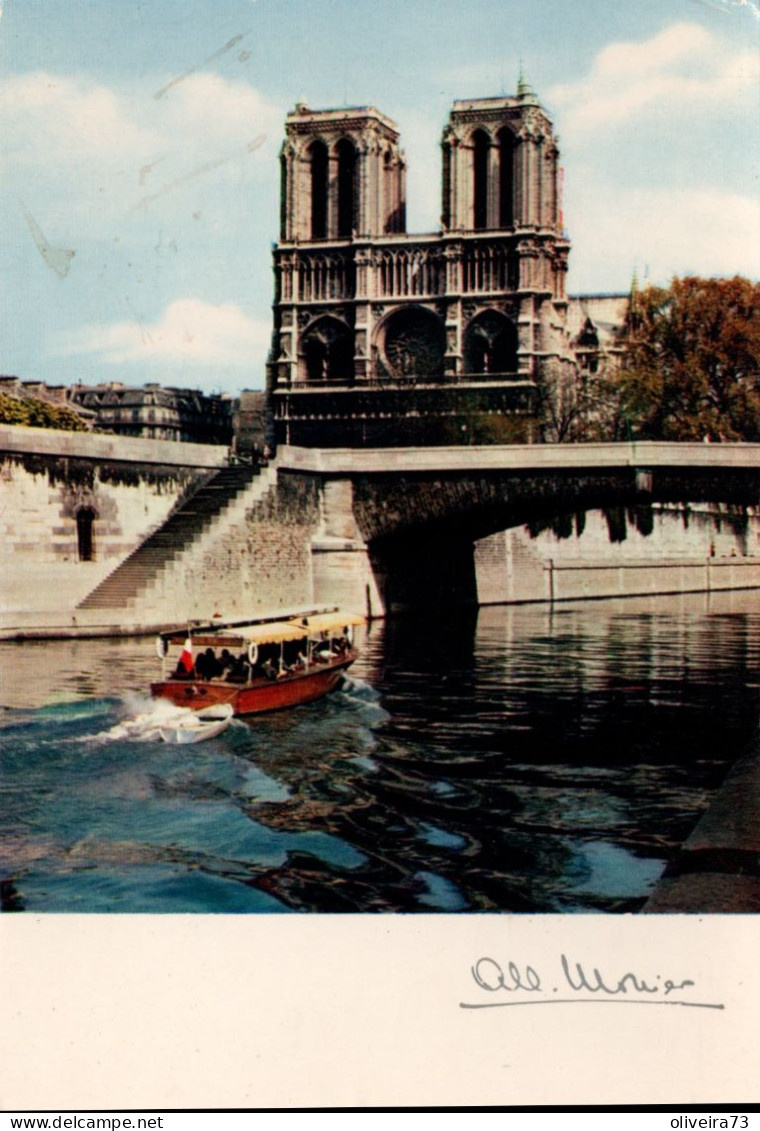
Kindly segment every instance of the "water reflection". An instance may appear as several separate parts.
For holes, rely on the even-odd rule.
[[[190,750],[108,736],[118,721],[147,707],[143,693],[155,671],[152,642],[130,640],[0,645],[0,773],[0,905],[5,910],[294,912],[636,911],[731,764],[755,736],[760,705],[757,674],[760,594],[746,593],[546,607],[493,608],[463,619],[408,619],[373,625],[361,644],[362,655],[342,690],[317,704],[233,725],[222,737]]]

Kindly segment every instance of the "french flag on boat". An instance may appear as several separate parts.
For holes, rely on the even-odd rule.
[[[194,662],[191,637],[187,636],[182,652],[180,656],[178,666],[181,665],[188,674],[193,670]]]

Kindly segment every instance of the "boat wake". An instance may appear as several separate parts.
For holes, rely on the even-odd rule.
[[[381,695],[372,685],[357,677],[344,675],[341,685],[334,695],[343,711],[349,710],[359,715],[364,725],[372,729],[388,721],[390,716],[381,703]]]
[[[126,696],[123,702],[127,713],[116,725],[95,734],[83,736],[84,740],[99,743],[106,743],[114,741],[133,741],[142,742],[159,740],[161,728],[176,722],[181,718],[190,716],[193,712],[186,708],[177,706],[167,700],[156,700],[136,693]]]
[[[370,684],[360,678],[348,674],[344,674],[338,690],[349,698],[356,700],[364,704],[371,703],[375,703],[380,701],[380,693]]]

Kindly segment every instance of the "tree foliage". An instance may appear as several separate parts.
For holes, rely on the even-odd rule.
[[[19,398],[0,393],[0,424],[12,424],[69,431],[88,431],[87,426],[78,414],[68,407],[55,405],[36,398]]]
[[[728,279],[704,279],[688,277],[674,280],[668,288],[649,287],[632,295],[627,330],[628,348],[618,380],[618,411],[634,435],[644,439],[760,441],[760,285],[739,277]]]

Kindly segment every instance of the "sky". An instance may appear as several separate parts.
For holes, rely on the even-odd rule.
[[[373,105],[397,122],[407,158],[407,228],[411,233],[436,231],[440,224],[440,137],[454,99],[515,93],[521,66],[558,133],[564,178],[564,222],[571,244],[569,293],[626,292],[633,280],[666,285],[673,276],[757,276],[760,241],[760,3],[755,0],[17,0],[0,0],[0,373],[55,384],[150,381],[230,394],[263,387],[271,321],[271,248],[279,233],[279,162],[285,115],[300,100],[315,108]]]

